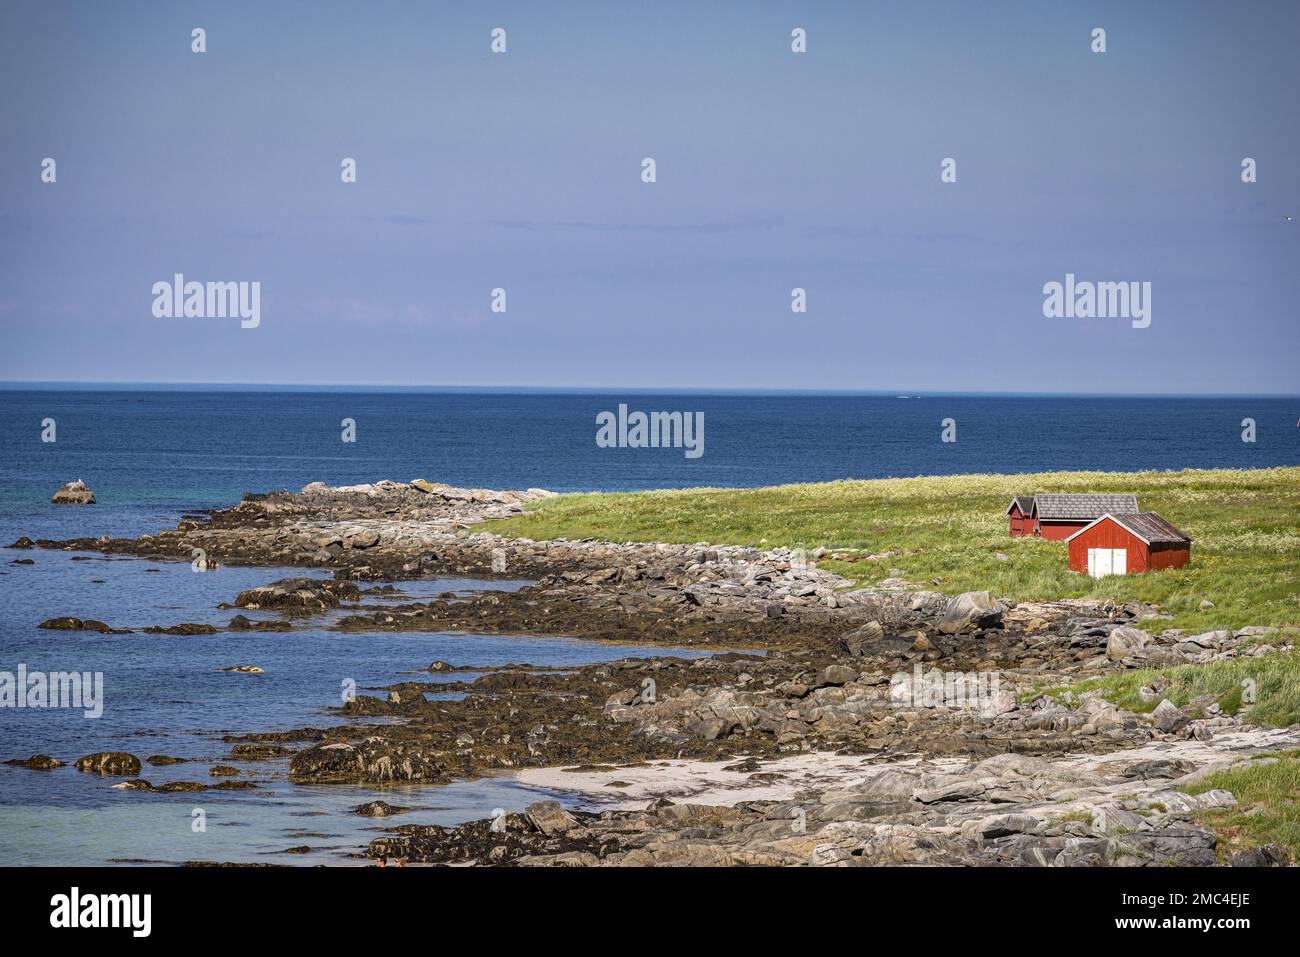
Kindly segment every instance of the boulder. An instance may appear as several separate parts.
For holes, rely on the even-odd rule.
[[[938,629],[945,634],[955,634],[964,631],[995,627],[1001,624],[1003,608],[989,591],[963,593],[951,599],[944,614],[938,624]]]
[[[1111,631],[1107,641],[1106,654],[1109,660],[1118,660],[1135,657],[1145,649],[1150,643],[1150,636],[1145,632],[1130,626],[1121,626]]]
[[[576,818],[562,807],[558,801],[551,800],[531,804],[525,809],[524,813],[533,826],[547,836],[552,837],[565,832],[577,824]]]
[[[837,664],[833,664],[824,668],[819,672],[814,680],[814,687],[841,686],[856,680],[859,674],[857,670],[848,666]]]
[[[1180,730],[1188,724],[1190,720],[1189,716],[1172,704],[1167,698],[1162,700],[1153,711],[1151,717],[1153,725],[1159,730],[1170,733]]]
[[[141,770],[141,761],[136,757],[128,753],[120,752],[100,752],[85,756],[77,760],[74,765],[77,770],[104,775],[138,775]]]
[[[57,490],[51,500],[52,504],[71,504],[80,505],[95,504],[96,500],[93,492],[81,479],[72,482],[66,483]]]

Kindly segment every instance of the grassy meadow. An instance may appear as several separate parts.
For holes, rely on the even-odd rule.
[[[818,565],[865,585],[898,574],[946,593],[986,589],[1021,600],[1086,596],[1150,602],[1175,617],[1173,622],[1153,621],[1153,628],[1180,627],[1193,632],[1250,625],[1300,625],[1300,467],[1253,470],[1187,470],[1176,472],[1068,472],[1015,475],[972,475],[833,482],[750,489],[689,489],[634,493],[565,495],[535,503],[523,516],[483,524],[480,529],[517,537],[730,544],[847,550]],[[1017,493],[1086,492],[1135,492],[1142,510],[1158,512],[1194,539],[1191,562],[1186,568],[1095,580],[1068,571],[1065,543],[1009,536],[1005,507]]]
[[[1262,755],[1253,761],[1242,762],[1227,770],[1210,775],[1194,786],[1185,789],[1192,794],[1214,789],[1225,789],[1233,793],[1239,803],[1233,808],[1205,812],[1200,816],[1216,833],[1220,841],[1219,854],[1224,857],[1234,850],[1270,843],[1280,844],[1287,849],[1293,863],[1300,859],[1300,752],[1285,752],[1274,755]]]
[[[1286,727],[1300,722],[1300,651],[1292,650],[1254,657],[1242,657],[1219,661],[1157,669],[1126,670],[1060,687],[1043,689],[1045,693],[1058,696],[1068,693],[1075,697],[1094,689],[1124,710],[1149,713],[1164,697],[1196,717],[1205,716],[1187,706],[1197,699],[1209,695],[1227,714],[1248,716],[1251,723],[1263,726]],[[1138,690],[1154,683],[1158,678],[1168,682],[1168,687],[1157,697],[1144,701]]]

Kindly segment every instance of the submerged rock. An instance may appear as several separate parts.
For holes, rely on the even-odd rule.
[[[9,766],[23,767],[34,770],[49,770],[63,766],[63,762],[44,754],[35,754],[26,759],[8,759],[2,763]]]
[[[187,762],[191,759],[158,754],[150,756],[146,758],[147,763],[154,766],[167,766]]]
[[[152,626],[142,629],[147,634],[160,634],[176,636],[194,636],[215,634],[217,630],[214,626],[200,623],[183,623],[171,626]]]
[[[103,634],[130,634],[132,629],[116,629],[101,621],[92,619],[83,620],[72,616],[64,616],[48,619],[37,627],[48,630],[83,631],[91,631]]]
[[[374,817],[384,817],[401,813],[411,810],[407,807],[391,805],[381,800],[377,800],[363,804],[352,809],[353,813],[361,816]]]

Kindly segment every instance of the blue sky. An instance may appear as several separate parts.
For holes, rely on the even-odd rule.
[[[253,382],[1065,392],[1300,392],[1300,123],[1299,7],[1291,3],[792,3],[12,3],[0,7],[0,365],[1,380]],[[261,281],[262,323],[254,330],[228,320],[154,318],[151,285],[180,271],[188,279]],[[1152,282],[1152,323],[1044,318],[1042,285],[1070,272],[1082,279]],[[807,28],[808,53],[790,52],[790,29]],[[341,158],[357,158],[358,183],[340,182]],[[808,313],[790,312],[790,289],[807,289]],[[489,32],[507,29],[508,53],[490,53]],[[190,30],[205,27],[209,52],[191,53]],[[1241,183],[1240,161],[1256,158],[1259,182]],[[940,183],[939,162],[957,159],[957,183]],[[40,182],[40,161],[57,159],[58,183]],[[1107,29],[1107,53],[1090,52],[1090,30]],[[507,289],[507,313],[489,311],[492,288]],[[658,182],[641,183],[641,160],[656,158]]]

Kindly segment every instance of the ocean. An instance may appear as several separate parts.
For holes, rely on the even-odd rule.
[[[420,478],[457,485],[566,491],[760,485],[909,475],[1090,469],[1249,468],[1300,464],[1300,398],[1216,398],[541,392],[140,388],[68,389],[0,388],[0,539],[143,534],[174,526],[182,513],[232,504],[246,491]],[[113,789],[114,782],[72,770],[73,759],[100,749],[193,758],[192,762],[144,770],[150,781],[210,780],[206,770],[229,750],[220,735],[333,723],[341,673],[365,690],[439,659],[486,666],[514,661],[560,667],[653,651],[562,639],[444,634],[336,634],[324,616],[306,630],[287,633],[220,633],[208,637],[108,636],[40,630],[39,622],[58,615],[99,618],[119,627],[229,620],[216,606],[239,591],[301,570],[228,568],[195,575],[187,565],[35,551],[0,553],[0,669],[103,671],[106,701],[103,717],[88,719],[77,711],[0,708],[0,760],[49,752],[70,766],[44,773],[0,765],[0,864],[100,864],[112,861],[240,860],[285,863],[348,863],[383,823],[351,815],[348,808],[377,797],[418,808],[399,823],[454,823],[550,796],[499,778],[435,788],[384,789],[298,787],[270,778],[263,791],[159,795]],[[703,413],[703,455],[688,457],[684,448],[598,448],[598,414],[632,411]],[[52,506],[48,499],[59,485],[80,477],[94,490],[99,504],[85,508]],[[447,580],[400,586],[415,598],[485,587],[481,581]],[[258,664],[265,674],[236,676],[216,669],[237,664]],[[1245,418],[1254,419],[1257,441],[1241,441]],[[356,442],[342,442],[345,418],[354,421]],[[953,420],[956,442],[941,441],[946,419]],[[195,810],[202,811],[207,830],[194,830]]]

